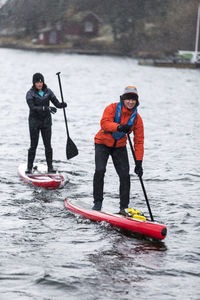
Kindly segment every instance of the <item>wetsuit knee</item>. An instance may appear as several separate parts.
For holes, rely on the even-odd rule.
[[[129,175],[125,174],[121,174],[119,175],[120,181],[125,182],[130,181],[130,175],[128,174]]]
[[[94,176],[99,178],[103,178],[105,174],[105,170],[96,170]]]
[[[37,146],[32,146],[28,149],[28,153],[35,153],[37,148]]]
[[[45,153],[46,155],[51,154],[52,154],[53,150],[51,147],[45,147]]]

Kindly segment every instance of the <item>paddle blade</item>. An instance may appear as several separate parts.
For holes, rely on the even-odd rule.
[[[67,159],[70,159],[78,155],[78,150],[76,146],[73,141],[72,141],[70,137],[69,136],[67,141],[66,148],[66,153]]]

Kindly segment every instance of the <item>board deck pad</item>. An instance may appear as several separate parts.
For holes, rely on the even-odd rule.
[[[98,211],[92,210],[92,202],[90,207],[86,201],[82,201],[75,199],[65,199],[64,202],[66,208],[72,212],[81,215],[86,218],[95,221],[100,222],[104,221],[110,223],[110,225],[130,231],[135,233],[161,240],[165,238],[167,233],[167,227],[161,224],[147,220],[144,221],[130,217],[126,217],[121,215],[117,213],[113,213],[109,211]]]
[[[64,184],[64,176],[60,173],[59,172],[53,173],[49,173],[48,174],[46,165],[40,164],[36,164],[38,165],[33,168],[33,173],[29,174],[27,174],[25,173],[26,169],[26,164],[20,164],[18,168],[18,172],[19,176],[23,179],[24,182],[29,183],[35,186],[45,188],[54,189],[62,187]]]

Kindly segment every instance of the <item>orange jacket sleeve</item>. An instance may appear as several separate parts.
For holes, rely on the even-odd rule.
[[[137,161],[138,160],[143,160],[144,150],[144,128],[142,119],[140,115],[138,113],[133,127],[134,137],[134,148]]]
[[[101,126],[102,130],[104,130],[110,132],[117,132],[117,128],[119,124],[113,121],[115,116],[116,110],[116,104],[112,104],[108,106],[107,106],[104,111],[101,121]]]

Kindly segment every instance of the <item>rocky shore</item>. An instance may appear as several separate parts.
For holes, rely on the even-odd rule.
[[[81,54],[100,55],[107,55],[124,56],[128,56],[118,49],[114,47],[107,47],[107,45],[104,45],[102,43],[100,48],[91,47],[89,43],[87,48],[85,44],[84,47],[74,47],[73,44],[69,43],[65,43],[56,45],[41,45],[24,40],[20,40],[12,38],[0,38],[0,48],[6,48],[24,50],[31,51],[48,52],[52,52],[73,53]],[[127,55],[130,56],[132,55]]]

